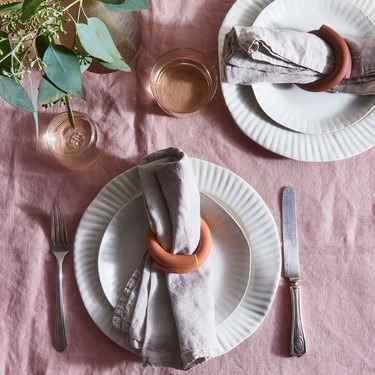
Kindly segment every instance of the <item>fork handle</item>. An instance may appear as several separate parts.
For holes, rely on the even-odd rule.
[[[63,259],[57,259],[56,276],[56,300],[55,323],[54,338],[53,345],[56,351],[63,352],[67,347],[67,341],[65,329],[64,314],[63,301],[62,282],[63,276],[62,271]]]

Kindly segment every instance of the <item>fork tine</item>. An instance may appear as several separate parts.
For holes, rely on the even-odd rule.
[[[62,233],[63,241],[65,244],[69,244],[69,240],[67,228],[67,223],[65,211],[61,208],[60,207],[61,219],[61,229]]]
[[[59,211],[59,207],[60,206],[56,205],[55,210],[55,232],[56,244],[60,244],[61,243],[60,236],[60,228]]]
[[[58,234],[59,244],[63,244],[64,243],[64,239],[63,226],[62,211],[61,206],[58,206],[58,211],[57,209],[58,215],[58,221],[57,219],[58,226],[57,224]]]
[[[57,204],[56,209],[56,232],[57,244],[61,244],[61,239],[60,222],[60,208]]]
[[[56,227],[55,220],[56,222],[55,213],[56,206],[54,205],[53,204],[51,215],[51,241],[54,245],[56,243],[55,240],[56,242],[55,229]]]

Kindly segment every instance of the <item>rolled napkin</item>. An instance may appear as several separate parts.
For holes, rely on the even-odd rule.
[[[164,366],[187,370],[215,356],[217,345],[213,294],[211,289],[210,270],[206,263],[193,272],[184,274],[167,273],[157,268],[147,251],[141,263],[128,282],[116,306],[113,318],[113,325],[124,333],[129,350],[142,356],[145,365]],[[200,196],[190,159],[185,153],[175,148],[169,148],[151,154],[142,159],[138,167],[150,228],[156,234],[158,241],[163,248],[174,254],[192,254],[200,242]]]
[[[259,27],[251,27],[235,26],[225,37],[223,48],[223,65],[224,81],[228,83],[247,85],[264,82],[277,83],[296,83],[303,84],[313,82],[327,76],[335,66],[335,55],[331,46],[318,36],[309,33],[289,30],[278,30]],[[330,91],[364,95],[375,94],[375,39],[371,38],[353,41],[346,39],[352,58],[352,69],[350,78],[344,80]]]

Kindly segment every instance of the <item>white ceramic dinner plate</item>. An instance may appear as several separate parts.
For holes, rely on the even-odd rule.
[[[375,145],[375,110],[371,112],[361,120],[340,130],[324,134],[311,134],[296,132],[279,124],[266,115],[257,102],[252,89],[248,86],[234,85],[227,84],[222,82],[222,91],[228,108],[234,120],[245,135],[263,147],[278,154],[292,159],[317,162],[339,160],[354,156],[369,149]],[[264,8],[272,2],[271,0],[237,0],[227,14],[221,26],[218,39],[219,59],[220,65],[222,65],[222,48],[225,34],[235,25],[252,25]],[[371,19],[375,17],[375,3],[370,0],[353,0],[352,3],[357,6]],[[304,18],[309,22],[309,14],[307,9]],[[315,1],[311,1],[311,6],[315,5]]]
[[[207,193],[231,215],[241,228],[251,248],[250,277],[249,284],[235,309],[233,310],[233,299],[229,311],[233,311],[225,318],[224,313],[222,322],[217,325],[217,333],[219,346],[218,355],[226,353],[251,335],[261,324],[270,308],[279,283],[281,264],[280,242],[276,226],[271,213],[259,195],[243,180],[230,171],[202,160],[192,159],[193,167],[200,191]],[[108,337],[121,346],[126,347],[122,333],[112,326],[113,307],[105,296],[100,281],[98,269],[98,255],[101,242],[108,225],[123,206],[132,201],[142,193],[137,168],[135,167],[118,176],[107,184],[89,206],[82,217],[76,233],[74,249],[74,267],[77,283],[85,306],[89,314],[96,324]],[[227,276],[230,280],[222,278],[221,283],[231,283],[238,279],[236,275]],[[239,294],[242,294],[246,280],[241,278]],[[243,274],[243,265],[238,265],[239,268]]]
[[[372,110],[375,104],[375,95],[334,94],[325,92],[316,93],[305,91],[292,84],[279,84],[261,83],[252,86],[256,100],[267,115],[280,124],[298,132],[314,134],[323,134],[342,129],[355,123],[360,120]],[[298,31],[307,31],[317,29],[325,23],[344,37],[352,40],[371,37],[375,37],[375,27],[371,20],[357,7],[350,2],[345,0],[285,0],[275,0],[262,11],[252,25],[256,26],[277,29],[290,29]]]
[[[201,194],[201,215],[208,225],[212,236],[211,252],[207,261],[212,271],[212,286],[215,303],[215,320],[217,325],[223,322],[237,307],[243,298],[248,286],[250,274],[250,247],[246,237],[240,227],[228,212],[206,194]],[[101,283],[104,293],[111,304],[114,308],[125,286],[140,262],[145,252],[145,234],[148,227],[148,220],[144,205],[143,196],[139,196],[121,208],[108,225],[100,246],[98,260],[98,269]]]

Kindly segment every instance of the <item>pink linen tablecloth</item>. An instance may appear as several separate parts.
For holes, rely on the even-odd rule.
[[[75,109],[85,112],[99,123],[108,140],[104,155],[92,166],[79,172],[67,170],[35,148],[34,127],[31,115],[14,109],[1,100],[0,189],[1,238],[0,245],[0,375],[47,374],[81,375],[86,374],[179,374],[177,370],[144,368],[139,358],[122,349],[101,333],[86,312],[78,290],[73,270],[72,253],[67,256],[64,267],[64,287],[66,322],[69,347],[63,354],[57,353],[52,347],[55,300],[55,261],[49,250],[50,210],[53,202],[58,201],[67,211],[72,239],[82,214],[92,200],[109,180],[137,163],[144,154],[169,146],[179,147],[193,157],[201,158],[232,170],[256,189],[272,212],[280,232],[281,189],[286,185],[293,185],[297,192],[304,321],[308,353],[300,358],[289,357],[290,306],[288,282],[282,278],[272,308],[260,328],[247,340],[230,352],[193,369],[190,374],[375,374],[375,316],[375,257],[374,234],[375,200],[374,148],[356,157],[332,163],[309,163],[290,160],[271,153],[245,137],[232,120],[219,90],[210,106],[194,118],[176,119],[166,116],[153,101],[148,88],[148,78],[152,66],[161,54],[176,47],[191,47],[201,50],[217,65],[217,35],[223,18],[233,2],[227,0],[167,1],[153,1],[153,10],[142,12],[142,47],[136,60],[134,74],[117,73],[99,76],[88,73],[86,79],[87,102],[74,100]],[[58,110],[41,111],[42,129]]]

